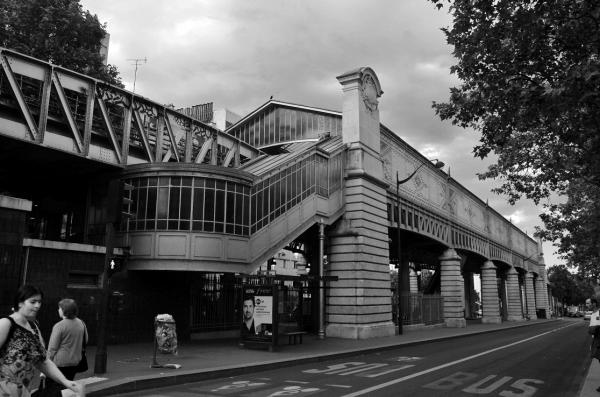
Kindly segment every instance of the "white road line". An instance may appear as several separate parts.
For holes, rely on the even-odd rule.
[[[382,363],[374,363],[372,364],[368,364],[357,369],[352,369],[349,371],[341,373],[338,374],[341,376],[345,376],[358,373],[372,370],[383,367],[388,366],[388,364]]]
[[[350,388],[353,386],[349,385],[345,385],[329,384],[324,385],[329,387],[346,388]]]
[[[305,384],[309,384],[310,382],[303,381],[289,380],[284,381],[287,383]]]
[[[394,372],[402,370],[416,366],[414,365],[405,365],[400,367],[391,369],[386,371],[374,373],[360,374],[358,376],[373,378],[379,376],[385,375]]]
[[[426,374],[461,363],[485,355],[504,349],[535,339],[553,332],[555,332],[575,324],[574,322],[565,326],[536,335],[532,337],[528,338],[489,350],[451,362],[444,364],[422,371],[400,378],[377,385],[342,396],[344,397],[354,397],[359,396],[411,379]]]

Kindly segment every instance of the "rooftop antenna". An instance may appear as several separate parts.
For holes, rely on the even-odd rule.
[[[145,56],[144,58],[126,59],[134,63],[131,63],[135,65],[134,78],[133,89],[133,93],[135,93],[136,86],[137,74],[138,66],[143,63],[143,64],[147,63],[147,59]]]

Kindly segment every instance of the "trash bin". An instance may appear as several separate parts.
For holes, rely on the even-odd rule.
[[[177,345],[176,323],[173,317],[168,314],[158,314],[154,320],[154,351],[153,362],[151,366],[153,368],[161,368],[166,367],[157,363],[156,355],[157,351],[164,354],[170,354],[177,355]]]

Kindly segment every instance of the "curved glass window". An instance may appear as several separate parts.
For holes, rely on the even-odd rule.
[[[231,234],[248,236],[249,226],[248,202],[250,197],[250,188],[240,183],[219,180],[211,178],[169,176],[157,177],[138,177],[127,180],[134,186],[131,196],[132,202],[130,211],[137,215],[134,219],[129,220],[128,231],[155,230],[170,230],[204,232],[225,232]]]
[[[128,221],[128,225],[122,225],[124,231],[157,231],[169,230],[199,232],[211,232],[247,236],[258,231],[310,196],[315,194],[326,197],[342,187],[343,175],[343,157],[341,152],[329,159],[317,154],[312,154],[256,181],[251,187],[241,182],[205,177],[181,176],[144,176],[128,178],[126,181],[134,186],[130,197],[132,202],[127,210],[137,215]]]

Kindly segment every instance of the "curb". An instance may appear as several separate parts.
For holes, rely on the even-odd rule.
[[[361,348],[330,353],[306,355],[301,355],[295,358],[220,367],[209,369],[201,369],[185,371],[181,373],[172,375],[148,375],[137,377],[131,377],[102,382],[98,385],[90,384],[86,395],[90,397],[98,397],[140,391],[155,388],[173,386],[177,385],[240,375],[271,369],[324,361],[352,356],[363,353],[365,354],[374,353],[392,348],[418,345],[434,341],[442,341],[463,338],[471,336],[497,332],[539,324],[526,322],[523,324],[517,324],[505,327],[487,330],[467,332],[461,334],[437,337],[412,341],[393,343],[383,346]],[[562,321],[558,319],[548,319],[546,322]]]
[[[579,390],[577,394],[578,397],[590,397],[598,395],[597,389],[598,385],[600,364],[596,359],[590,358],[589,361],[587,370],[585,371],[585,375],[581,384]]]

